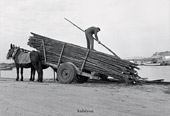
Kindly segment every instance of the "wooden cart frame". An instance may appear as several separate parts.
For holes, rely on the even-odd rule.
[[[68,43],[63,43],[62,49],[59,57],[58,63],[56,64],[51,63],[47,61],[46,54],[46,50],[44,40],[42,40],[42,46],[43,50],[44,62],[45,64],[55,69],[57,69],[57,80],[62,83],[70,83],[74,81],[78,82],[79,83],[83,83],[87,81],[89,79],[87,78],[94,79],[99,79],[99,77],[97,76],[95,76],[90,73],[84,72],[83,70],[87,59],[90,51],[90,49],[87,49],[86,56],[85,55],[84,60],[82,64],[81,68],[79,68],[71,62],[61,63],[62,56],[65,48],[65,45]],[[55,76],[54,75],[54,80],[56,80]],[[62,79],[67,78],[64,80]],[[70,70],[75,70],[73,71]],[[68,76],[69,75],[71,76]]]

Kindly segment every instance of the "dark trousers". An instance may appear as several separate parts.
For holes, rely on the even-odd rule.
[[[86,38],[87,42],[87,48],[90,49],[94,49],[94,37],[91,35],[93,34],[85,33]]]

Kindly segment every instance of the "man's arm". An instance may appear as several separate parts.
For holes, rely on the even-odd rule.
[[[94,32],[96,40],[100,45],[101,42],[99,40],[97,35],[98,31],[99,30],[95,29],[95,34]]]
[[[96,41],[98,41],[98,39],[97,32],[99,31],[95,30],[94,33]]]

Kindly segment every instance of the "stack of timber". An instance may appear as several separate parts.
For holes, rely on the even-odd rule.
[[[57,65],[62,50],[64,46],[64,49],[62,55],[61,62],[71,62],[75,65],[76,65],[80,70],[85,60],[85,63],[83,69],[106,75],[112,77],[121,81],[125,81],[125,83],[127,79],[138,81],[139,76],[137,75],[137,71],[134,69],[139,69],[137,66],[137,64],[132,63],[126,60],[121,59],[115,56],[104,53],[94,50],[90,50],[86,48],[76,45],[60,41],[43,36],[34,33],[30,33],[34,36],[30,36],[28,43],[29,46],[34,48],[41,52],[45,58],[43,59],[46,59],[46,62]]]

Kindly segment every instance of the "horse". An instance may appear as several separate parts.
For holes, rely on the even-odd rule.
[[[37,80],[38,82],[42,82],[43,80],[43,73],[42,60],[42,56],[40,52],[36,51],[30,51],[22,49],[19,47],[14,46],[16,45],[11,44],[6,57],[8,59],[12,58],[14,60],[16,68],[17,74],[16,82],[17,81],[19,80],[19,68],[21,68],[21,81],[23,81],[23,68],[31,68],[31,72],[30,81],[34,81],[35,74],[35,70],[36,70],[38,74],[38,78]],[[44,66],[44,68],[46,68],[49,66]]]

